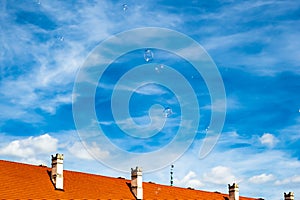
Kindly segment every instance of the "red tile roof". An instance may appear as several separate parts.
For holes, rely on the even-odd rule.
[[[123,179],[71,171],[64,170],[64,191],[56,190],[50,179],[50,174],[51,168],[0,160],[0,199],[135,199],[130,189],[130,180]],[[224,194],[189,189],[143,182],[144,199],[188,199],[211,200],[224,200],[228,198],[228,195]],[[240,200],[254,200],[254,198],[250,198],[240,197]]]

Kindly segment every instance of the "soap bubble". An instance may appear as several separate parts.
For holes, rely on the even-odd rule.
[[[170,117],[172,114],[173,113],[171,108],[170,107],[166,107],[168,108],[165,108],[163,112],[165,118],[166,117]]]
[[[152,60],[153,58],[153,53],[150,49],[146,49],[144,53],[144,58],[146,62],[148,62]]]
[[[128,5],[126,4],[124,4],[122,5],[123,11],[126,11],[128,9]]]

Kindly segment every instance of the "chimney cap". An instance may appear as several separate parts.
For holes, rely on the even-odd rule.
[[[294,192],[285,193],[284,191],[284,195],[285,197],[294,196]]]
[[[142,172],[142,168],[137,166],[136,166],[135,170],[134,168],[131,168],[131,172]]]
[[[239,188],[238,184],[236,183],[231,184],[233,185],[228,184],[228,186],[230,189],[233,188]]]
[[[56,159],[60,159],[63,160],[64,158],[64,154],[62,154],[56,153],[55,157],[54,155],[50,155],[52,156],[52,160]]]

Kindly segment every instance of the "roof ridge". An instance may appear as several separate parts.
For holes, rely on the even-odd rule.
[[[4,160],[0,159],[0,162],[4,162],[14,164],[23,165],[36,167],[40,167],[51,168],[46,165],[42,164],[36,165],[28,163],[24,163],[15,161]]]

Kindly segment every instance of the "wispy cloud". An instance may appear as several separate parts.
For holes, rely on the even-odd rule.
[[[258,175],[254,176],[249,179],[249,182],[256,184],[259,184],[269,182],[274,180],[275,178],[273,174],[266,174],[265,173]]]
[[[299,2],[266,1],[268,2],[256,1],[253,2],[231,2],[218,7],[217,11],[205,13],[200,8],[197,14],[198,19],[205,20],[206,26],[201,29],[194,30],[197,34],[201,35],[202,44],[212,56],[219,67],[238,68],[246,69],[250,72],[254,72],[259,75],[273,75],[282,71],[291,71],[299,74],[298,63],[299,59],[295,54],[300,51],[296,47],[300,41],[296,38],[300,31],[295,29],[295,25],[300,21],[296,18],[288,17],[292,14],[296,14],[299,6]],[[186,19],[188,20],[195,20],[195,16]]]
[[[300,183],[300,175],[294,175],[296,176],[289,177],[282,180],[277,180],[275,183],[275,185],[282,185],[292,183]]]
[[[223,112],[224,110],[229,111],[241,108],[242,106],[238,101],[236,98],[230,97],[225,98],[227,99],[221,100],[217,100],[211,105],[207,105],[202,107],[202,109],[211,110],[213,110],[217,112]]]

